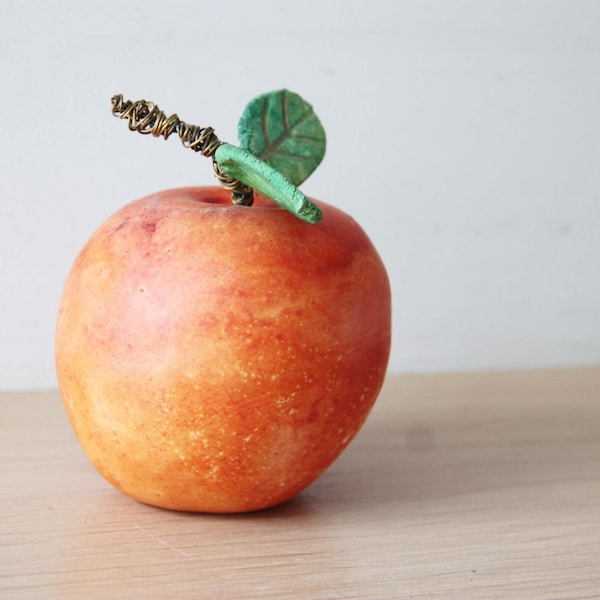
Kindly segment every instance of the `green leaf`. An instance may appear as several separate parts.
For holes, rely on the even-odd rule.
[[[322,213],[319,207],[308,199],[300,190],[291,183],[279,172],[244,149],[228,144],[221,144],[215,152],[215,159],[223,171],[228,175],[250,187],[255,189],[273,200],[281,206],[306,222],[315,224],[321,220]]]
[[[293,92],[283,89],[260,95],[249,102],[244,111],[238,124],[238,134],[240,146],[278,171],[294,185],[300,185],[313,172],[323,159],[326,146],[326,138],[324,129],[310,104]]]

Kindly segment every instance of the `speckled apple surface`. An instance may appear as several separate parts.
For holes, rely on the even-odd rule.
[[[225,189],[208,187],[169,190],[132,202],[113,215],[93,234],[76,259],[63,289],[56,331],[56,365],[61,394],[74,431],[91,462],[112,485],[138,501],[170,509],[212,512],[243,512],[269,507],[287,500],[309,485],[339,456],[363,424],[382,386],[390,350],[391,302],[389,281],[380,257],[359,224],[341,211],[319,201],[324,220],[315,225],[307,224],[260,196],[252,207],[233,206]]]

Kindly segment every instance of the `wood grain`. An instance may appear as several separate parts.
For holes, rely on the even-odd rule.
[[[368,423],[347,451],[322,478],[297,498],[277,508],[255,514],[222,516],[168,512],[135,503],[112,489],[90,466],[73,436],[56,392],[0,394],[1,495],[0,500],[0,598],[91,599],[124,598],[301,599],[425,599],[480,598],[575,599],[600,597],[600,369],[562,371],[390,377]]]

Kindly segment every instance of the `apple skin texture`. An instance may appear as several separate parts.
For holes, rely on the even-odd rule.
[[[366,420],[383,383],[390,350],[391,296],[387,273],[373,245],[358,224],[342,211],[319,201],[324,217],[316,226],[305,223],[259,195],[251,208],[231,204],[228,192],[220,187],[170,189],[133,202],[112,215],[92,236],[74,261],[62,294],[56,332],[56,366],[61,395],[74,432],[93,465],[113,486],[142,503],[175,510],[223,513],[252,511],[274,506],[296,495],[324,472],[352,440]]]

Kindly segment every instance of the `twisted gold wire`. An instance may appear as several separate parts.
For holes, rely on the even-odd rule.
[[[112,97],[112,114],[119,118],[127,120],[129,129],[144,134],[148,134],[166,139],[173,133],[177,132],[184,147],[200,152],[203,156],[212,158],[213,172],[223,187],[231,192],[233,202],[237,204],[251,205],[253,200],[251,188],[224,173],[216,161],[214,155],[217,149],[222,143],[216,135],[212,127],[201,127],[184,122],[175,114],[168,116],[153,103],[145,100],[124,100],[122,94],[117,94]]]
[[[180,121],[176,113],[168,117],[153,103],[142,100],[133,102],[129,100],[125,101],[120,93],[112,98],[112,113],[117,117],[128,120],[129,129],[144,134],[151,134],[156,137],[164,137],[166,140],[170,134],[178,130]]]
[[[201,152],[202,156],[212,157],[218,147],[221,143],[214,131],[212,127],[203,128],[196,125],[191,125],[180,121],[179,124],[179,135],[183,145],[197,152]]]

